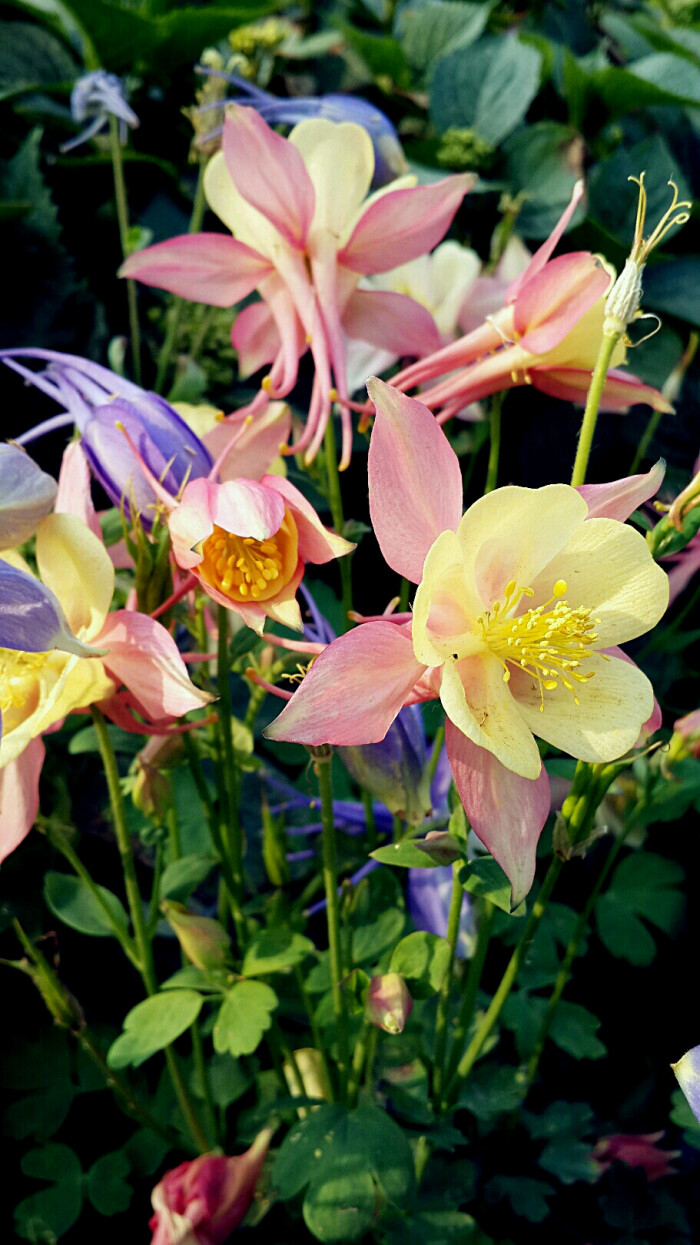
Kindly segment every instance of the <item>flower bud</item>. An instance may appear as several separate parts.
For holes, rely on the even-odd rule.
[[[630,1167],[641,1167],[644,1171],[648,1181],[652,1182],[664,1176],[676,1173],[670,1161],[678,1156],[680,1152],[663,1150],[656,1145],[664,1136],[664,1130],[649,1134],[618,1134],[601,1138],[597,1143],[593,1152],[593,1156],[604,1171],[608,1169],[616,1159]]]
[[[213,919],[193,914],[182,904],[166,900],[161,903],[161,910],[177,936],[185,956],[198,968],[204,971],[222,967],[230,958],[230,938],[219,922]]]
[[[315,1048],[302,1048],[294,1051],[294,1058],[302,1082],[304,1093],[308,1098],[317,1098],[331,1101],[331,1091],[323,1058],[320,1052]],[[301,1091],[290,1061],[286,1059],[282,1067],[291,1096],[296,1097],[301,1096]],[[299,1107],[298,1112],[299,1117],[303,1119],[307,1116],[308,1112],[307,1108]]]
[[[410,706],[401,710],[382,741],[374,744],[340,747],[337,751],[353,778],[371,795],[386,805],[390,811],[411,824],[418,825],[431,812],[430,782],[426,767],[427,758],[424,732],[418,706]]]
[[[274,1129],[268,1128],[259,1133],[249,1150],[239,1156],[207,1154],[183,1163],[165,1174],[152,1193],[153,1216],[148,1224],[153,1234],[151,1245],[222,1245],[242,1222],[251,1204]]]
[[[399,973],[389,973],[373,977],[370,983],[367,996],[366,1017],[370,1023],[390,1034],[401,1033],[413,1008],[413,1002],[404,978]]]

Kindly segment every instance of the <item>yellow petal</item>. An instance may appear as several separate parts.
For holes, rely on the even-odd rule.
[[[576,684],[576,695],[581,703],[576,706],[572,693],[560,686],[540,694],[540,685],[526,675],[515,672],[511,681],[512,692],[524,720],[540,737],[573,757],[593,763],[612,761],[625,754],[636,743],[642,726],[653,711],[653,693],[649,680],[637,667],[614,657],[606,659],[594,652],[582,668],[586,673],[593,672],[593,678],[582,684]]]
[[[0,768],[14,760],[22,753],[29,742],[66,716],[70,711],[109,697],[114,691],[114,683],[106,673],[101,661],[94,658],[82,658],[58,652],[53,652],[46,655],[31,688],[26,688],[26,698],[23,705],[11,709],[4,716],[2,741],[0,745]]]
[[[371,140],[367,132],[362,126],[349,122],[338,124],[320,118],[305,120],[295,126],[288,138],[301,153],[315,190],[315,208],[310,234],[311,247],[318,231],[326,230],[335,236],[337,245],[348,223],[366,197],[374,171],[374,154]]]
[[[558,579],[566,582],[565,601],[574,608],[582,606],[591,608],[593,618],[600,621],[595,628],[598,638],[595,647],[599,649],[624,643],[644,633],[658,622],[668,605],[668,576],[654,561],[645,539],[630,526],[605,518],[593,518],[584,522],[531,585],[535,593],[531,605],[551,598],[552,586]]]
[[[541,767],[541,758],[531,729],[503,680],[503,668],[496,658],[487,655],[468,658],[457,663],[447,662],[442,670],[441,700],[447,716],[473,743],[488,750],[507,768],[525,778],[534,779],[538,777]]]
[[[446,529],[435,541],[427,554],[423,569],[423,577],[416,594],[413,610],[412,635],[416,659],[429,667],[439,665],[455,651],[466,657],[470,651],[479,651],[484,647],[474,628],[484,609],[483,604],[473,591],[465,572],[463,549],[455,532]]]
[[[78,517],[68,514],[51,514],[41,521],[37,530],[36,547],[37,563],[42,580],[55,594],[63,608],[71,629],[80,639],[88,641],[100,632],[111,603],[114,589],[114,567],[102,543]]]
[[[465,564],[470,570],[476,590],[487,609],[503,597],[505,586],[513,580],[518,587],[531,587],[533,580],[583,523],[588,511],[587,505],[575,489],[563,484],[554,484],[535,489],[510,486],[495,490],[478,500],[464,515],[458,529],[458,535],[464,551]]]

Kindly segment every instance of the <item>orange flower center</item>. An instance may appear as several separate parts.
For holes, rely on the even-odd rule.
[[[292,577],[296,568],[298,539],[295,521],[289,510],[285,510],[283,521],[277,532],[263,541],[237,536],[216,525],[211,534],[201,545],[203,560],[198,569],[205,581],[233,600],[241,603],[266,601],[277,595]]]

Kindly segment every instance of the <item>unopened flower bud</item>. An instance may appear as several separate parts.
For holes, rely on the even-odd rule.
[[[389,973],[373,977],[370,983],[367,997],[366,1016],[370,1023],[390,1034],[401,1033],[413,1008],[413,1002],[404,978],[399,973]]]
[[[185,955],[196,967],[204,971],[222,967],[230,959],[230,937],[217,920],[192,914],[184,905],[166,900],[161,903],[161,910],[174,931]]]
[[[148,1224],[153,1234],[151,1245],[222,1245],[242,1222],[251,1204],[274,1130],[269,1128],[259,1133],[249,1150],[238,1156],[207,1154],[183,1163],[165,1174],[152,1193],[153,1216]]]
[[[630,255],[626,261],[624,269],[613,286],[606,301],[603,334],[607,336],[616,336],[624,332],[629,324],[638,316],[642,294],[642,274],[649,255],[673,227],[685,224],[688,220],[692,202],[679,200],[678,189],[671,179],[668,184],[672,187],[673,197],[671,205],[649,237],[644,239],[643,233],[647,207],[647,197],[643,171],[639,178],[633,177],[627,179],[637,183],[639,188],[638,204],[634,238]]]
[[[378,743],[338,748],[338,753],[354,779],[371,795],[386,805],[390,811],[411,824],[418,825],[431,812],[430,781],[426,766],[427,762],[425,739],[419,707],[411,706],[401,710],[382,741]]]
[[[331,1091],[322,1055],[316,1048],[302,1048],[294,1051],[294,1059],[303,1087],[304,1094],[310,1098],[317,1098],[330,1101]],[[286,1082],[292,1097],[300,1097],[302,1092],[290,1060],[285,1060],[283,1067]],[[306,1108],[300,1107],[297,1112],[300,1118],[305,1118],[309,1112]]]

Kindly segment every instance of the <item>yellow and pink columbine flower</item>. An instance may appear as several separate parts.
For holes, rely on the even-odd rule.
[[[402,391],[428,384],[420,398],[444,422],[480,398],[518,386],[529,385],[553,397],[584,405],[601,342],[607,297],[614,282],[614,270],[591,252],[574,252],[551,259],[583,193],[583,184],[578,182],[571,201],[549,238],[507,289],[504,306],[463,337],[400,371],[391,382]],[[634,403],[645,403],[662,412],[672,409],[662,394],[619,368],[627,356],[623,340],[615,348],[603,393],[601,410],[624,412]],[[468,314],[469,304],[466,299],[463,311]]]
[[[311,460],[320,447],[330,411],[332,391],[347,399],[344,334],[393,350],[398,340],[404,353],[419,355],[434,347],[435,325],[428,311],[406,296],[389,291],[357,289],[361,276],[383,272],[429,251],[443,237],[473,179],[468,175],[452,176],[427,186],[416,186],[414,176],[401,177],[367,199],[375,162],[371,139],[362,126],[311,118],[296,125],[287,140],[273,131],[253,108],[232,105],[227,111],[221,151],[208,162],[204,184],[208,203],[234,236],[206,233],[180,236],[131,254],[120,273],[194,301],[230,307],[257,289],[262,299],[239,312],[232,335],[243,377],[271,363],[263,388],[249,410],[258,411],[269,397],[285,397],[296,383],[299,357],[310,348],[316,371],[306,428],[294,448]],[[350,460],[352,431],[348,408],[343,409],[342,465]]]
[[[439,697],[447,714],[446,743],[454,779],[472,826],[511,880],[514,905],[528,892],[534,875],[536,842],[550,808],[549,786],[535,736],[580,759],[597,763],[615,760],[632,748],[655,706],[649,679],[615,647],[645,632],[661,618],[668,600],[668,582],[641,535],[621,522],[658,484],[658,472],[613,486],[587,486],[587,498],[563,483],[536,489],[505,487],[483,497],[462,516],[462,482],[458,460],[428,408],[375,379],[367,385],[377,412],[369,453],[370,514],[384,557],[393,570],[418,585],[411,619],[368,621],[333,642],[317,659],[282,713],[266,731],[267,737],[309,744],[353,745],[381,741],[403,704]]]

